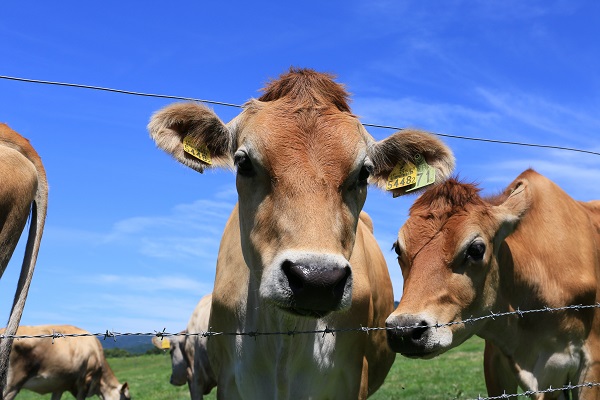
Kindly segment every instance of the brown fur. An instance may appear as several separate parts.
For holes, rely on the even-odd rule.
[[[120,384],[105,359],[102,347],[98,339],[92,336],[80,336],[82,337],[46,338],[28,338],[18,339],[14,341],[10,359],[8,382],[3,392],[6,400],[13,400],[21,389],[28,389],[40,394],[52,393],[52,400],[59,400],[63,392],[68,391],[78,400],[97,395],[106,400],[126,400],[130,399],[128,383]],[[24,336],[63,334],[88,334],[89,332],[70,325],[42,325],[40,326],[20,326],[16,334]]]
[[[291,68],[288,73],[284,74],[268,83],[266,87],[262,89],[263,94],[258,100],[262,102],[268,102],[286,98],[299,109],[304,108],[316,109],[332,105],[342,112],[350,112],[350,108],[348,104],[348,94],[342,85],[334,82],[334,76],[329,74],[318,73],[312,70],[306,69]]]
[[[26,250],[16,291],[15,296],[6,331],[7,335],[14,335],[20,321],[35,266],[44,226],[47,207],[48,186],[45,172],[40,158],[28,141],[4,124],[0,124],[0,278],[3,274],[16,247],[31,210],[32,221],[27,241]],[[12,339],[0,339],[0,387],[5,384]]]
[[[405,280],[403,297],[396,311],[388,318],[387,323],[393,326],[409,321],[424,320],[441,324],[460,321],[469,317],[511,311],[596,303],[600,300],[600,236],[597,229],[600,214],[595,203],[577,203],[552,182],[532,170],[526,170],[503,193],[488,200],[480,197],[475,186],[451,180],[424,193],[411,208],[409,219],[401,229],[396,245]],[[411,345],[402,345],[391,336],[399,351],[416,356],[429,357],[440,354],[475,334],[486,339],[485,370],[489,396],[516,393],[517,384],[524,390],[539,390],[571,384],[600,380],[600,369],[596,366],[600,361],[600,310],[588,310],[542,313],[490,319],[471,324],[458,324],[433,330],[422,330]],[[471,239],[486,244],[485,253],[480,261],[467,257]],[[599,390],[586,388],[577,392],[580,398],[598,398]],[[543,398],[555,398],[556,392]]]

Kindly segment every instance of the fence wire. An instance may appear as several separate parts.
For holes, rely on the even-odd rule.
[[[381,331],[411,329],[415,326],[380,327],[333,328],[313,330],[295,330],[279,332],[261,332],[257,331],[241,332],[219,332],[210,330],[197,332],[182,332],[174,333],[166,332],[166,327],[159,331],[147,332],[129,332],[121,333],[108,330],[98,333],[65,333],[54,331],[50,334],[30,335],[0,335],[0,340],[5,338],[22,339],[38,339],[51,338],[53,344],[56,339],[83,337],[97,337],[104,340],[110,339],[117,341],[117,337],[132,336],[157,337],[161,339],[182,336],[187,337],[194,336],[210,338],[216,336],[246,336],[253,337],[283,335],[292,336],[304,334],[320,334],[324,336],[328,334],[355,332],[362,332],[368,334],[373,331]],[[586,305],[582,304],[557,307],[545,307],[536,309],[522,310],[518,308],[513,311],[496,313],[491,311],[490,314],[477,317],[472,317],[459,321],[454,321],[446,323],[437,323],[432,325],[419,327],[426,328],[440,328],[454,325],[475,323],[488,319],[493,319],[514,316],[523,317],[531,314],[547,312],[575,311],[600,308],[600,303]],[[475,400],[492,400],[507,399],[561,391],[569,391],[577,389],[600,387],[600,382],[585,382],[577,385],[568,384],[557,388],[550,387],[538,390],[528,390],[521,393],[504,394],[497,396],[483,397],[479,395]]]
[[[110,92],[138,96],[200,102],[210,104],[230,107],[243,108],[243,105],[225,102],[173,95],[156,94],[103,87],[99,86],[53,81],[25,78],[4,75],[0,75],[0,79],[30,83],[70,87]],[[432,133],[438,136],[456,139],[465,140],[478,141],[490,143],[540,148],[582,153],[600,156],[600,152],[589,150],[562,146],[531,143],[493,139],[481,138],[433,132]],[[394,126],[369,123],[363,123],[362,126],[396,130],[404,130],[404,128]]]
[[[414,328],[414,324],[409,326],[375,327],[333,328],[325,327],[324,329],[306,330],[297,330],[262,332],[258,331],[238,332],[230,332],[210,331],[190,332],[181,332],[175,333],[165,332],[166,328],[160,331],[146,332],[129,332],[121,333],[108,330],[100,333],[80,333],[74,334],[55,332],[51,334],[29,335],[8,335],[0,334],[0,339],[10,338],[17,339],[48,338],[56,339],[58,338],[95,336],[105,340],[111,338],[116,341],[118,337],[127,336],[155,336],[159,338],[164,338],[182,336],[200,336],[204,337],[225,336],[247,336],[251,337],[270,336],[292,336],[304,334],[321,334],[324,336],[328,334],[355,332],[361,332],[368,333],[374,331],[393,331],[410,329]],[[578,311],[584,309],[600,308],[600,302],[595,304],[583,305],[583,304],[558,307],[545,307],[537,309],[521,310],[518,308],[514,311],[502,312],[498,313],[490,312],[490,314],[477,317],[471,317],[463,320],[444,323],[438,323],[431,325],[419,325],[420,328],[433,328],[437,329],[442,327],[465,324],[470,324],[488,319],[494,319],[502,317],[515,316],[523,317],[528,314],[547,312],[553,312],[573,310]]]

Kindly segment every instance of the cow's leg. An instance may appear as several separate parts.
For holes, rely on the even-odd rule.
[[[53,392],[51,396],[51,400],[60,400],[62,396],[63,391],[58,391],[60,392]]]
[[[484,374],[487,391],[489,396],[500,396],[504,394],[513,394],[517,393],[518,387],[518,380],[514,373],[510,367],[508,358],[495,346],[488,341],[486,341],[484,355]]]
[[[12,400],[16,397],[20,390],[20,387],[10,387],[4,394],[3,396],[4,400]]]
[[[188,385],[190,393],[190,399],[193,400],[203,400],[203,394],[201,389],[197,381],[195,376],[191,376],[193,378],[188,380]]]

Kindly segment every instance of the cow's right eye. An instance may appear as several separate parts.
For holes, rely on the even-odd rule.
[[[475,241],[471,243],[467,249],[466,254],[467,258],[472,260],[475,261],[479,261],[484,258],[483,257],[485,253],[486,248],[484,243],[480,241]]]
[[[247,153],[243,152],[237,152],[234,157],[234,161],[238,174],[242,176],[249,177],[254,175],[255,171],[251,160]]]

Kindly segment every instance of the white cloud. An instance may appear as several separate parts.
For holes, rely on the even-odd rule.
[[[595,113],[582,111],[581,109],[572,109],[562,104],[555,103],[541,97],[514,91],[506,92],[493,90],[485,88],[479,88],[475,91],[493,108],[494,112],[522,123],[528,126],[551,134],[561,139],[574,143],[583,143],[596,146],[600,145],[600,120]]]
[[[108,285],[115,287],[120,287],[124,293],[141,292],[145,293],[163,291],[171,291],[197,293],[203,293],[212,291],[212,286],[205,283],[186,276],[173,276],[169,275],[155,276],[129,275],[104,274],[94,275],[83,280],[91,284]]]

